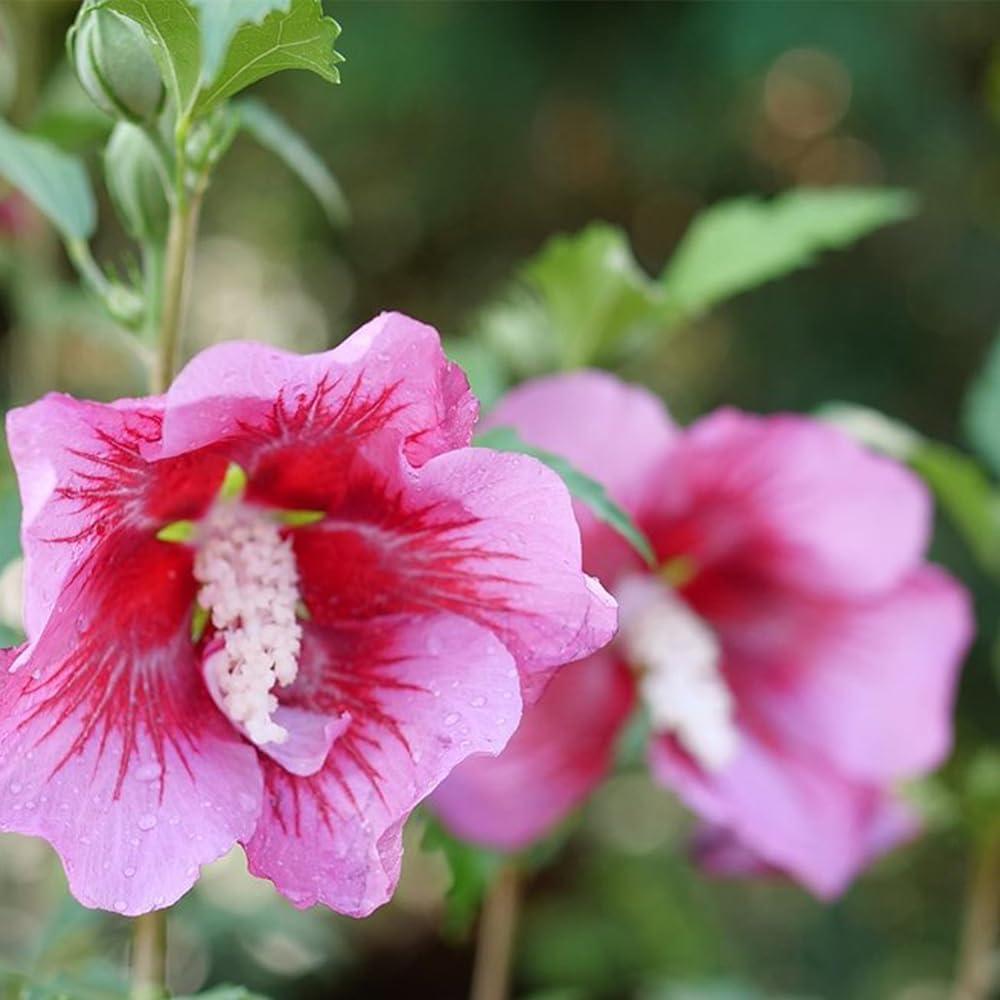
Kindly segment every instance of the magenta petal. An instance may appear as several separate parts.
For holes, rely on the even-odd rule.
[[[491,628],[512,652],[524,676],[526,699],[534,701],[555,668],[583,657],[605,646],[617,631],[617,605],[597,581],[581,573],[581,540],[567,489],[557,475],[536,460],[523,455],[498,453],[483,449],[463,449],[435,457],[417,474],[417,491],[431,501],[439,498],[460,504],[468,516],[468,523],[451,531],[452,544],[466,553],[460,571],[472,591],[467,614]]]
[[[864,847],[855,874],[867,863],[910,840],[919,832],[919,820],[900,799],[870,790],[858,792],[862,815]],[[745,877],[778,875],[782,872],[757,854],[726,827],[702,824],[696,832],[692,845],[692,852],[698,865],[709,874],[725,877]]]
[[[820,898],[831,898],[841,893],[872,855],[872,811],[880,796],[872,787],[847,780],[821,760],[789,753],[751,731],[744,730],[738,756],[724,772],[708,776],[669,738],[661,737],[652,744],[650,762],[655,778],[677,793],[696,814],[712,826],[725,828],[744,850],[765,864],[792,877]]]
[[[356,663],[357,670],[372,681],[367,712],[353,716],[350,728],[335,742],[323,771],[309,778],[296,778],[274,764],[265,764],[268,806],[246,848],[251,872],[270,878],[297,907],[321,902],[347,915],[364,916],[388,900],[398,879],[402,852],[402,826],[410,813],[460,761],[475,753],[497,753],[506,743],[520,718],[521,708],[517,671],[509,654],[490,632],[454,615],[397,620],[393,631],[383,633],[379,664]]]
[[[281,704],[271,716],[277,724],[285,729],[288,735],[284,742],[273,742],[257,745],[257,749],[291,773],[300,776],[310,776],[321,769],[334,742],[350,725],[350,716],[347,712],[334,716],[304,708]],[[214,671],[209,669],[213,652],[209,650],[202,660],[202,671],[206,687],[220,713],[226,715],[223,700]],[[249,741],[247,730],[243,724],[232,721],[233,729]]]
[[[61,857],[73,895],[86,906],[135,915],[172,904],[195,883],[200,866],[217,858],[253,830],[260,812],[262,782],[256,752],[233,732],[202,692],[162,688],[171,710],[183,710],[188,722],[183,733],[145,728],[92,727],[86,714],[35,713],[48,689],[31,675],[38,670],[30,659],[13,675],[6,671],[13,651],[3,651],[0,668],[0,830],[39,836],[50,842]]]
[[[633,684],[625,668],[604,652],[559,670],[536,703],[526,708],[522,722],[505,750],[497,757],[476,756],[459,765],[432,796],[433,807],[448,827],[459,837],[503,850],[517,850],[531,844],[566,817],[604,779],[613,757],[616,738],[633,704]]]
[[[119,526],[134,510],[135,489],[129,490],[127,481],[119,482],[100,497],[91,478],[98,471],[80,454],[91,450],[99,454],[107,447],[101,436],[112,442],[128,438],[130,422],[134,431],[157,412],[158,400],[122,401],[115,406],[78,401],[66,395],[50,394],[29,406],[9,411],[6,420],[8,444],[16,468],[23,507],[22,546],[25,557],[25,628],[30,639],[40,631],[69,575],[101,544],[110,528]],[[93,502],[86,502],[88,492],[95,494]]]
[[[746,664],[747,672],[753,670],[759,682],[747,686],[746,696],[784,741],[820,752],[844,772],[859,779],[879,782],[918,774],[934,768],[946,754],[951,744],[953,703],[959,668],[974,631],[967,592],[941,569],[929,565],[915,572],[888,596],[857,606],[831,606],[800,613],[803,635],[784,649],[775,650],[771,667],[778,683],[768,684],[765,664]]]
[[[566,458],[575,468],[603,484],[614,501],[634,515],[638,510],[653,473],[679,433],[661,401],[649,391],[598,371],[584,371],[536,379],[507,392],[484,422],[484,428],[512,426],[526,442]],[[641,560],[621,536],[595,517],[587,505],[574,500],[574,510],[584,538],[584,566],[589,571],[610,585],[624,568],[641,568]]]
[[[307,777],[321,770],[336,739],[348,729],[350,724],[350,715],[346,712],[336,718],[302,708],[279,705],[273,716],[275,722],[287,730],[289,736],[283,743],[269,743],[261,745],[257,748],[292,774]]]
[[[325,353],[301,356],[256,343],[230,341],[201,351],[179,374],[165,398],[164,455],[190,451],[228,438],[261,447],[279,446],[290,427],[300,440],[332,426],[341,435],[386,434],[403,447],[410,462],[418,466],[436,453],[468,444],[479,408],[463,374],[443,353],[437,333],[430,327],[397,313],[384,313],[369,322],[337,347]]]
[[[899,464],[865,450],[840,431],[813,419],[788,415],[762,418],[724,409],[695,423],[683,436],[660,470],[664,488],[650,516],[667,525],[688,519],[698,542],[691,554],[701,567],[752,566],[755,576],[809,595],[840,598],[865,597],[891,589],[919,564],[928,540],[931,511],[929,493],[916,476]]]

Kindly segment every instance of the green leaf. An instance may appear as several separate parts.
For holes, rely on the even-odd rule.
[[[232,38],[242,25],[248,23],[260,24],[268,14],[276,10],[288,12],[291,0],[190,0],[198,10],[201,29],[202,71],[204,80],[211,81],[217,76]]]
[[[133,20],[143,28],[153,47],[153,53],[162,74],[166,88],[172,99],[179,115],[185,115],[191,110],[198,95],[201,78],[201,50],[199,26],[195,12],[185,0],[101,0],[103,5]]]
[[[293,130],[285,121],[259,101],[247,98],[235,107],[242,127],[265,148],[279,157],[313,193],[323,208],[330,223],[335,226],[343,226],[349,220],[349,209],[340,185],[327,166],[298,133]]]
[[[31,199],[38,209],[49,218],[67,240],[87,240],[96,228],[96,205],[88,177],[81,161],[42,140],[22,133],[0,120],[0,176]]]
[[[966,398],[964,410],[964,422],[969,441],[990,467],[995,475],[1000,475],[1000,337],[998,337],[989,351],[985,364],[979,375],[974,381]]]
[[[446,930],[453,935],[461,935],[470,927],[491,884],[507,860],[503,854],[462,841],[452,836],[435,817],[428,816],[422,843],[423,850],[438,850],[442,852],[451,875],[451,884],[446,895],[447,910],[446,919]]]
[[[767,202],[754,198],[741,198],[712,206],[694,220],[664,271],[660,281],[672,308],[685,317],[695,317],[720,301],[812,263],[819,251],[844,247],[881,226],[913,216],[917,206],[913,195],[897,189],[797,189]]]
[[[551,335],[555,339],[563,366],[571,369],[596,361],[613,345],[648,328],[658,321],[662,305],[662,292],[640,268],[634,257],[627,237],[620,229],[601,223],[593,223],[577,234],[554,237],[523,267],[521,275],[524,282],[541,300]]]
[[[906,463],[923,478],[934,494],[939,505],[961,535],[975,558],[987,572],[1000,576],[1000,497],[983,470],[974,459],[947,445],[927,439],[914,430],[871,409],[850,404],[828,404],[817,412],[819,416],[837,425],[863,444]]]
[[[655,566],[656,559],[650,542],[625,511],[620,508],[608,495],[603,485],[580,472],[562,457],[534,447],[522,440],[515,429],[506,426],[493,428],[477,437],[475,445],[500,451],[526,454],[537,459],[557,473],[566,485],[571,495],[583,502],[599,520],[609,525],[636,549],[651,567]]]
[[[292,0],[288,11],[274,10],[259,24],[244,24],[234,35],[221,69],[215,79],[203,90],[196,103],[196,112],[201,114],[262,78],[285,69],[309,70],[334,83],[340,82],[337,64],[344,60],[334,47],[340,32],[340,26],[331,18],[324,16],[320,0]]]

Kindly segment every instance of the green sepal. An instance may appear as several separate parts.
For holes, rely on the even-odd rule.
[[[185,543],[189,541],[193,538],[196,528],[195,522],[188,520],[178,520],[167,525],[158,531],[156,535],[157,540],[172,543]]]
[[[204,634],[210,619],[210,611],[196,602],[192,615],[190,634],[192,642],[197,643],[200,641]]]
[[[229,463],[219,493],[220,498],[226,500],[232,500],[241,498],[246,488],[248,480],[246,473],[241,466],[236,463]]]

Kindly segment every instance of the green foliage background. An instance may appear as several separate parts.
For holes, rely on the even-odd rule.
[[[940,441],[967,448],[989,417],[962,419],[964,392],[983,364],[1000,319],[1000,6],[976,3],[507,4],[442,2],[328,4],[343,27],[339,89],[300,73],[269,79],[253,92],[282,113],[335,169],[354,217],[349,229],[333,232],[311,195],[265,151],[241,137],[208,192],[189,346],[240,333],[310,350],[328,346],[379,309],[398,308],[433,324],[457,343],[482,327],[481,307],[502,292],[518,265],[549,237],[601,219],[626,229],[645,272],[657,275],[696,211],[722,198],[776,193],[801,183],[885,184],[914,191],[920,215],[693,322],[637,363],[616,358],[619,370],[656,388],[683,421],[723,402],[761,411],[814,409],[827,400],[846,400],[884,411]],[[648,787],[636,758],[591,803],[558,861],[531,880],[517,963],[518,995],[540,998],[637,997],[646,1000],[737,997],[916,998],[940,996],[952,969],[968,850],[967,800],[996,802],[998,766],[982,752],[1000,734],[996,675],[992,663],[999,606],[996,583],[944,523],[934,553],[971,582],[982,632],[961,686],[956,757],[924,794],[932,819],[928,837],[884,861],[835,906],[823,907],[788,885],[707,883],[684,860],[685,819],[666,795]],[[462,934],[442,935],[443,863],[414,830],[400,899],[365,924],[290,909],[228,862],[182,903],[173,919],[174,981],[180,993],[236,981],[274,997],[464,996],[471,954]],[[0,400],[5,408],[53,388],[104,398],[141,391],[137,371],[104,319],[77,291],[54,237],[38,223],[16,244],[0,244]],[[52,988],[22,995],[12,972],[9,996],[114,996],[126,938],[124,922],[87,913],[65,899],[61,876],[47,851],[19,838],[0,837],[0,959]],[[76,5],[58,0],[8,0],[0,6],[18,43],[12,121],[39,129],[97,165],[97,141],[108,123],[86,108],[64,66],[62,39]],[[15,509],[0,471],[0,563],[13,551]],[[124,239],[102,204],[99,255],[123,260]],[[484,381],[496,375],[479,356]]]

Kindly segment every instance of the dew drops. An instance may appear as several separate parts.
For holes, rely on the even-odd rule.
[[[485,706],[486,702],[486,698],[482,696],[477,696],[470,700],[470,704],[472,707],[479,708]]]
[[[460,720],[460,716],[456,713],[449,713],[444,719],[444,724],[447,726],[453,726],[457,724]]]
[[[141,781],[154,781],[161,775],[162,771],[161,765],[156,762],[150,762],[140,766],[135,773],[136,778]]]
[[[148,831],[154,828],[157,824],[157,818],[151,814],[146,814],[138,818],[137,824],[140,830]]]
[[[136,873],[136,869],[131,866],[124,868],[123,873],[126,878],[130,878],[134,877]]]
[[[19,794],[22,789],[22,785],[17,782],[12,782],[9,787],[11,793],[15,795]]]
[[[127,909],[127,905],[126,901],[122,899],[119,899],[114,902],[114,909],[119,912],[123,912]]]

